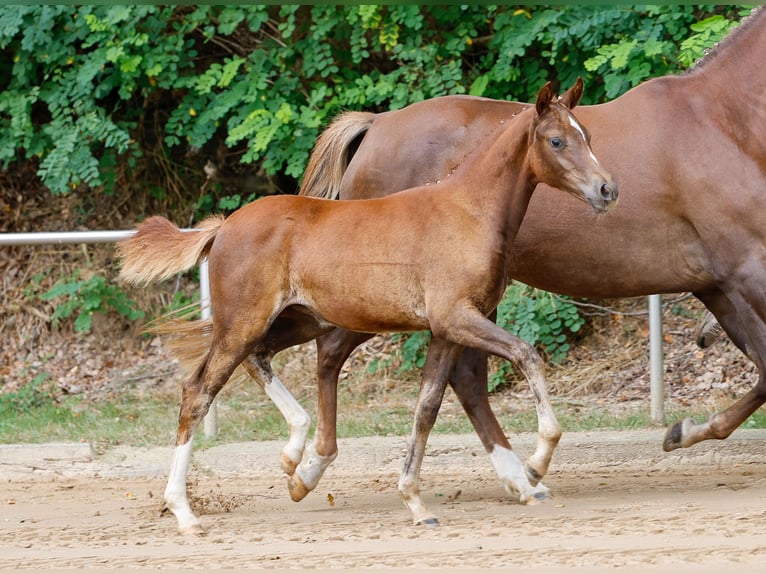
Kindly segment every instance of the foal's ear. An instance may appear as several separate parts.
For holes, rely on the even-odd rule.
[[[538,116],[543,115],[544,112],[546,112],[554,96],[553,90],[551,86],[551,82],[549,80],[540,90],[537,96],[536,105],[536,109]]]
[[[583,92],[583,82],[581,77],[578,77],[574,85],[559,98],[559,102],[567,106],[571,110],[578,104]]]

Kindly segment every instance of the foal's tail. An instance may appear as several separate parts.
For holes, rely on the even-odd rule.
[[[369,130],[375,118],[375,114],[370,112],[345,112],[333,121],[319,136],[309,159],[304,175],[299,195],[336,199],[339,195],[341,181],[352,155],[350,147],[355,140]]]
[[[152,282],[169,278],[192,267],[208,252],[219,229],[225,220],[222,216],[212,216],[202,221],[193,231],[185,232],[164,217],[154,216],[145,220],[138,228],[137,233],[128,239],[117,243],[117,253],[122,262],[120,278],[128,282],[145,285]]]

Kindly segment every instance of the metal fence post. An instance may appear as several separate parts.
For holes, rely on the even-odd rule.
[[[650,410],[652,422],[665,425],[664,400],[664,379],[663,332],[661,312],[661,295],[655,294],[648,297],[649,308],[650,330],[649,338],[650,342]]]
[[[200,264],[199,268],[200,274],[200,303],[201,309],[200,311],[202,319],[209,319],[212,315],[209,281],[209,270],[207,257]],[[217,413],[217,399],[214,399],[211,404],[207,413],[204,419],[204,433],[206,437],[214,437],[218,434]]]

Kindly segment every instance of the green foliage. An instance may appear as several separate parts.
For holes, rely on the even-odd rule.
[[[59,300],[52,315],[52,322],[55,327],[61,320],[69,318],[76,314],[73,326],[75,332],[86,333],[91,331],[93,313],[114,311],[129,320],[136,320],[146,316],[132,300],[128,299],[124,292],[117,286],[108,284],[105,278],[99,275],[93,275],[87,279],[79,280],[77,272],[72,276],[61,279],[49,290],[38,297],[44,301]]]
[[[0,165],[7,169],[15,161],[35,161],[42,181],[56,194],[75,188],[112,190],[116,184],[115,169],[158,154],[143,154],[147,147],[162,145],[163,171],[194,162],[195,155],[225,146],[234,160],[299,180],[317,134],[337,112],[347,109],[393,109],[427,98],[457,93],[530,101],[545,80],[554,79],[566,86],[584,74],[587,87],[584,100],[588,104],[615,97],[648,77],[681,71],[728,31],[740,14],[737,6],[654,5],[650,6],[374,5],[122,5],[9,5],[0,7]]]
[[[696,61],[704,56],[706,50],[710,48],[718,41],[729,33],[736,23],[726,19],[720,15],[715,15],[711,17],[691,25],[690,28],[695,33],[682,41],[680,45],[679,62],[685,67],[691,67]]]
[[[554,363],[560,363],[569,353],[571,336],[578,332],[585,322],[578,309],[568,297],[555,295],[548,292],[530,287],[522,283],[514,282],[507,289],[504,297],[498,307],[497,323],[508,331],[535,346]],[[511,371],[511,366],[507,363],[503,363],[498,370],[490,375],[489,386],[492,391],[502,384]]]
[[[187,317],[189,319],[194,319],[198,318],[199,291],[197,291],[190,297],[186,295],[183,291],[177,291],[173,293],[171,301],[161,309],[160,315],[183,313],[192,308],[197,307],[194,312]]]
[[[396,374],[400,375],[406,373],[422,369],[425,363],[427,350],[431,335],[430,331],[419,331],[408,333],[394,333],[392,336],[392,341],[397,344],[396,350],[393,356],[373,360],[368,367],[368,372],[375,373],[382,369],[390,367],[394,362],[398,363]]]
[[[53,395],[47,380],[51,377],[49,373],[40,373],[28,384],[24,385],[18,390],[14,392],[0,394],[0,418],[8,418],[15,417],[22,413],[29,413],[36,409],[49,404]]]
[[[604,42],[596,50],[596,55],[584,60],[583,65],[588,71],[597,73],[603,78],[606,98],[614,98],[651,77],[672,73],[689,67],[732,28],[736,22],[726,19],[721,13],[696,23],[698,16],[693,6],[656,5],[648,8],[648,18],[639,18],[636,11],[629,16],[629,28],[632,33],[621,35],[615,42]]]

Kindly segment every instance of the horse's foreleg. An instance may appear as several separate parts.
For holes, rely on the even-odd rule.
[[[300,501],[314,489],[330,464],[335,460],[338,451],[336,430],[337,416],[337,384],[342,366],[356,347],[374,335],[357,333],[337,328],[317,338],[318,398],[317,423],[313,442],[306,449],[301,462],[292,476],[288,478],[288,487],[293,501]]]
[[[487,358],[485,353],[469,348],[464,348],[450,377],[450,384],[474,427],[506,492],[519,497],[523,503],[531,504],[549,497],[549,490],[539,481],[536,486],[531,486],[522,462],[513,450],[490,406],[487,382]]]
[[[466,347],[470,347],[490,353],[512,362],[523,372],[531,388],[535,402],[538,421],[538,437],[536,451],[526,461],[525,470],[531,484],[536,485],[547,472],[553,453],[561,435],[561,430],[549,399],[543,361],[533,347],[521,339],[512,335],[481,314],[476,308],[454,308],[438,323],[432,322],[432,332]],[[520,493],[522,502],[531,502],[542,497],[537,493],[527,490]]]
[[[403,500],[412,513],[414,523],[432,526],[438,525],[438,520],[426,507],[420,495],[419,484],[419,475],[429,434],[436,420],[446,386],[447,378],[461,349],[459,346],[432,336],[428,351],[420,390],[416,407],[414,423],[403,470],[398,485],[398,489]]]
[[[735,403],[723,411],[715,414],[703,423],[698,423],[689,418],[677,422],[668,429],[663,444],[663,450],[668,451],[683,447],[688,447],[707,439],[725,439],[745,421],[755,411],[766,402],[766,374],[763,369],[766,362],[766,324],[757,310],[766,315],[765,305],[752,300],[745,301],[744,297],[736,293],[728,294],[719,294],[698,296],[714,314],[723,328],[738,348],[754,361],[759,370],[759,379],[755,386]],[[732,300],[739,302],[738,306]]]

